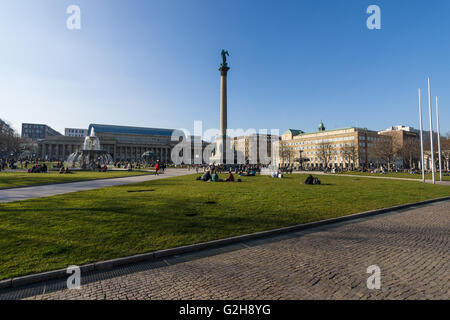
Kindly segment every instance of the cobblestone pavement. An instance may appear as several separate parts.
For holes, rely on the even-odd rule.
[[[53,184],[16,188],[0,190],[0,202],[10,202],[45,197],[73,192],[96,189],[120,185],[129,184],[178,176],[190,174],[194,173],[190,172],[186,169],[167,169],[164,174],[158,175],[146,175],[136,176],[98,180],[93,180],[74,182]]]
[[[32,299],[310,299],[450,299],[449,285],[450,279],[450,245],[449,241],[450,219],[450,201],[412,209],[308,231],[298,232],[289,238],[274,242],[247,242],[244,249],[225,253],[87,284],[78,290],[65,290],[29,298]],[[368,277],[367,268],[372,265],[378,265],[381,270],[381,290],[368,290],[366,283]]]

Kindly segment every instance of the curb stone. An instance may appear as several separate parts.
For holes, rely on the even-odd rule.
[[[373,210],[325,220],[264,231],[201,243],[146,253],[103,261],[80,266],[80,271],[84,272],[100,270],[104,271],[122,265],[146,261],[152,261],[171,256],[197,251],[208,248],[212,248],[244,241],[254,239],[260,238],[313,228],[321,226],[373,216],[389,212],[421,205],[450,200],[450,196],[446,197],[405,204],[386,208]],[[9,288],[22,286],[39,282],[58,279],[68,276],[65,268],[51,271],[2,280],[0,282],[0,290]]]

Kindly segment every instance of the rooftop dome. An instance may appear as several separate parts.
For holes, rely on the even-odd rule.
[[[325,127],[322,121],[321,121],[318,128],[319,131],[325,131]]]

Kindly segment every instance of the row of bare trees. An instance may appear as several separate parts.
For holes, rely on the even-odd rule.
[[[318,145],[317,153],[318,157],[321,161],[324,167],[329,167],[330,160],[332,160],[333,155],[336,155],[336,151],[338,151],[340,157],[342,157],[346,164],[347,168],[351,167],[353,170],[358,159],[358,149],[354,143],[350,143],[346,144],[337,150],[336,150],[334,145],[332,143],[324,141]]]
[[[377,141],[373,142],[369,149],[370,157],[380,163],[380,162],[386,164],[388,169],[390,168],[398,151],[396,144],[392,139],[388,138],[384,138]]]
[[[331,142],[323,142],[318,144],[316,156],[320,159],[320,161],[323,167],[328,167],[332,159],[333,155],[335,155],[335,147]],[[354,167],[354,165],[357,161],[358,157],[358,150],[356,146],[352,143],[347,144],[340,149],[340,154],[343,158],[347,164],[347,167]],[[288,163],[299,162],[311,162],[311,159],[308,159],[308,157],[299,158],[296,150],[289,148],[283,148],[283,146],[280,150],[280,156],[284,161]]]
[[[379,165],[385,165],[389,170],[397,159],[402,161],[403,168],[408,169],[416,169],[420,160],[420,138],[411,136],[401,137],[399,135],[389,136],[385,135],[372,142],[367,149],[368,158]],[[338,149],[332,143],[324,141],[318,145],[316,154],[324,167],[329,167],[330,160],[337,150],[347,165],[345,167],[354,169],[358,162],[359,156],[358,146],[354,143],[348,143]],[[443,165],[450,162],[450,131],[445,137],[441,137],[442,160],[445,161]],[[297,153],[294,149],[282,147],[280,150],[280,157],[287,163],[299,162]],[[435,160],[437,161],[437,134],[434,140]],[[428,140],[425,140],[424,147],[425,152],[430,149],[430,144]],[[307,160],[305,157],[303,160]]]
[[[0,132],[0,154],[4,157],[9,157],[19,152],[20,152],[20,138],[12,128],[10,124],[0,118],[1,129]]]
[[[441,138],[440,143],[441,141],[441,159],[442,165],[445,169],[449,170],[450,162],[450,132],[447,132],[446,136]],[[433,150],[434,155],[435,167],[438,168],[439,162],[438,144],[437,139],[437,135],[435,135],[433,139]],[[430,141],[427,141],[424,145],[425,151],[428,155],[431,155]]]
[[[382,163],[386,164],[388,168],[391,168],[391,164],[397,159],[402,160],[403,168],[408,169],[415,169],[420,161],[421,155],[420,138],[406,137],[402,141],[397,137],[393,136],[392,139],[386,139],[375,141],[369,149],[371,157],[377,160],[381,160]],[[445,137],[441,137],[441,149],[442,159],[448,162],[450,155],[450,131]],[[433,141],[433,146],[435,155],[436,165],[438,161],[438,149],[437,134],[435,134]],[[424,143],[424,152],[429,153],[431,149],[430,146],[430,142],[427,138]]]
[[[394,136],[373,142],[369,150],[370,156],[378,162],[386,165],[389,171],[395,160],[402,160],[402,167],[406,169],[413,169],[417,168],[417,165],[420,160],[420,139],[411,137],[406,137],[402,140],[397,136]]]
[[[13,129],[9,123],[0,119],[0,158],[7,160],[18,160],[20,156],[24,151],[29,150],[31,151],[34,146],[34,142],[29,139],[20,137],[20,135]]]

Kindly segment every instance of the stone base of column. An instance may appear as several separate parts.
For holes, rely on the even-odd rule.
[[[216,140],[215,155],[209,158],[211,163],[220,164],[233,164],[234,162],[234,158],[233,149],[231,146],[231,138],[227,136],[218,136]]]

